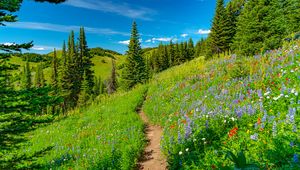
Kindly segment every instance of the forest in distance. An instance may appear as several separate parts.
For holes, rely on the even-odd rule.
[[[155,26],[148,28],[146,24],[157,22],[151,19],[160,12],[162,4],[149,5],[147,1],[136,3],[131,0],[122,3],[90,0],[36,0],[28,2],[20,0],[2,0],[0,4],[0,34],[10,32],[11,41],[21,42],[23,35],[15,32],[17,28],[31,33],[33,38],[31,42],[24,38],[24,43],[0,43],[0,169],[175,169],[244,169],[300,169],[300,114],[300,0],[240,0],[192,1],[186,4],[192,5],[199,3],[212,6],[212,19],[208,20],[209,30],[200,37],[192,37],[192,33],[170,38],[152,38],[144,41],[146,29],[156,30]],[[21,8],[29,9],[27,3],[39,5],[41,9],[57,9],[57,13],[66,10],[88,16],[91,12],[109,23],[121,22],[125,18],[132,24],[130,34],[108,29],[94,28],[90,25],[61,27],[57,24],[42,23],[35,29],[12,24],[29,24],[23,18],[27,19]],[[118,36],[130,37],[128,41],[118,41],[126,46],[126,51],[122,52],[121,47],[105,48],[94,42],[101,38],[102,34],[107,34],[102,41],[107,44]],[[50,37],[55,35],[63,37],[55,48],[43,53],[32,49],[42,50],[47,47],[36,48],[35,41],[52,42]],[[39,16],[32,14],[31,18],[39,20],[44,17],[54,19],[46,14]],[[197,17],[180,14],[197,21]],[[163,29],[162,20],[158,22],[159,29]],[[53,31],[55,27],[66,29],[62,31]],[[129,14],[119,13],[119,8]],[[78,23],[82,23],[82,18],[78,17]],[[92,20],[83,22],[94,24]],[[140,8],[145,13],[138,13]],[[149,41],[150,46],[144,45]]]

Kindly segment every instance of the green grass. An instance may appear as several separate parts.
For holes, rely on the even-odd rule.
[[[97,77],[101,77],[102,80],[106,80],[110,78],[112,67],[111,59],[110,57],[102,56],[95,56],[92,58],[92,62],[94,63],[93,69],[94,71],[94,75]],[[12,56],[9,62],[13,64],[16,64],[20,66],[18,70],[14,70],[13,73],[13,75],[18,75],[22,70],[23,72],[23,68],[26,62],[21,59],[23,58]],[[51,73],[51,67],[48,67],[43,70],[44,71],[44,75],[47,83],[50,83]],[[125,58],[126,57],[122,56],[115,55],[116,63],[117,67],[123,63],[125,59]],[[37,67],[39,63],[31,62],[29,62],[30,66],[32,69],[32,80],[34,80],[35,73],[36,67]],[[61,55],[61,53],[59,50],[57,55],[59,59]],[[51,52],[49,55],[53,55]]]
[[[91,106],[83,110],[77,110],[67,117],[50,125],[40,128],[24,135],[29,139],[17,149],[5,155],[6,159],[13,159],[17,156],[14,153],[25,158],[36,157],[34,160],[27,160],[19,161],[15,168],[63,169],[133,169],[136,165],[137,160],[143,150],[145,143],[143,130],[144,126],[142,121],[136,112],[136,108],[143,102],[144,95],[146,87],[139,87],[127,93],[122,93],[116,94],[110,97],[105,97],[101,99],[100,103]],[[33,156],[39,153],[39,157]]]
[[[234,56],[223,57],[204,62],[201,58],[192,61],[172,68],[155,76],[149,85],[148,94],[144,107],[144,111],[153,123],[161,125],[164,129],[161,146],[168,159],[169,169],[212,169],[216,168],[229,169],[238,168],[237,163],[229,160],[226,156],[229,152],[236,154],[241,151],[245,154],[247,161],[262,169],[296,169],[300,167],[300,163],[296,161],[300,154],[300,138],[299,133],[300,125],[299,106],[300,102],[298,94],[300,90],[300,42],[294,42],[282,49],[271,51],[263,55],[238,59]]]

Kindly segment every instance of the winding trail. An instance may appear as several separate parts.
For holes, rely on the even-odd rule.
[[[144,112],[141,110],[137,111],[144,122],[146,126],[145,130],[148,142],[148,146],[145,148],[143,156],[140,161],[139,164],[139,169],[142,170],[165,170],[167,169],[167,165],[166,160],[161,152],[160,147],[160,141],[162,134],[162,128],[158,126],[155,126],[150,124],[148,119]]]

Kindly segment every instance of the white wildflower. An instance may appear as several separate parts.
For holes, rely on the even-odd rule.
[[[205,139],[207,138],[202,138],[203,141],[207,140]]]
[[[230,118],[232,119],[230,120],[235,121],[235,118],[233,117]]]
[[[184,151],[188,152],[189,150],[189,148],[185,148],[187,149]]]
[[[285,98],[288,98],[290,96],[286,95],[285,94]]]
[[[265,93],[264,92],[264,96],[266,96],[270,94],[270,91],[269,91]]]
[[[179,155],[182,155],[184,153],[181,151],[180,150]]]

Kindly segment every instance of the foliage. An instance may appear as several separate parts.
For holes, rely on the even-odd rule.
[[[136,113],[136,109],[143,101],[145,91],[146,87],[138,87],[127,93],[121,93],[115,94],[109,97],[104,97],[100,99],[101,104],[94,104],[84,109],[77,109],[65,118],[55,122],[51,125],[45,126],[25,134],[29,141],[2,156],[11,164],[10,168],[17,169],[99,169],[133,169],[145,145],[144,134],[143,132],[144,126],[142,121]],[[33,157],[33,159],[20,161],[15,161],[21,156],[28,158]],[[34,154],[44,149],[48,150],[39,155]]]
[[[139,37],[139,35],[136,22],[133,22],[130,41],[128,48],[126,61],[125,62],[125,67],[123,68],[122,77],[124,84],[124,88],[126,89],[130,89],[136,85],[140,83],[144,83],[148,78],[148,75],[147,75],[145,62],[142,56],[142,52]]]
[[[149,85],[148,96],[144,106],[144,111],[152,122],[163,126],[164,130],[161,142],[161,147],[168,159],[169,169],[220,169],[234,166],[233,162],[226,158],[227,152],[238,153],[242,150],[248,164],[255,164],[261,169],[299,169],[300,165],[298,159],[300,152],[299,125],[299,99],[300,81],[299,77],[300,41],[292,42],[281,49],[270,51],[264,54],[245,58],[234,55],[211,60],[206,62],[200,58],[191,61],[180,66],[174,67],[155,76]],[[237,159],[242,156],[236,155]]]

